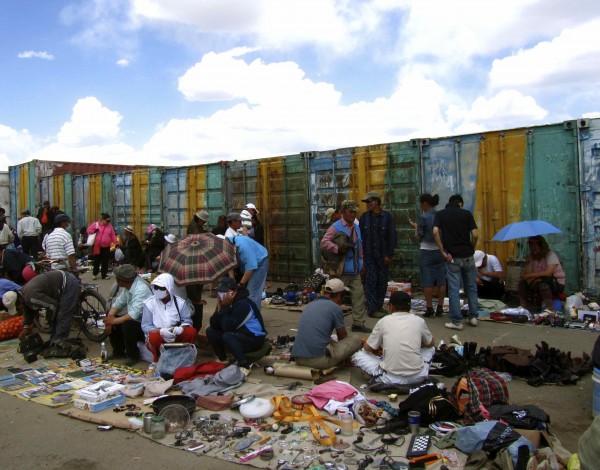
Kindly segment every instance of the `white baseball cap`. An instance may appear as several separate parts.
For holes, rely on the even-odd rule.
[[[333,278],[333,279],[328,280],[325,285],[325,292],[334,293],[339,293],[345,291],[349,291],[349,288],[344,285],[343,281],[337,278]]]
[[[481,267],[485,254],[483,251],[479,250],[476,250],[474,254],[474,258],[475,264],[477,268]]]
[[[256,210],[257,213],[259,213],[258,209],[256,207],[253,203],[248,203],[247,205],[246,203],[245,209],[252,209]]]
[[[10,315],[15,315],[17,312],[16,308],[17,294],[15,291],[8,291],[2,295],[2,302]]]
[[[165,241],[170,244],[175,243],[177,240],[176,236],[173,234],[169,234],[164,236]]]

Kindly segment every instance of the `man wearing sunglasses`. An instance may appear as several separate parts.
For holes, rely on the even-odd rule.
[[[107,329],[110,333],[109,338],[113,351],[112,359],[126,358],[125,365],[132,366],[138,362],[140,355],[137,342],[146,340],[141,325],[143,303],[153,295],[150,286],[147,281],[138,276],[135,266],[126,264],[114,269],[116,281],[121,290],[110,309],[104,321]],[[119,312],[126,308],[126,314],[117,316]]]
[[[160,346],[165,343],[179,342],[188,343],[194,343],[197,332],[192,325],[191,314],[187,302],[182,298],[174,294],[174,279],[171,274],[163,273],[153,280],[151,286],[154,295],[143,303],[142,314],[142,329],[147,338],[146,343],[147,349],[154,355],[154,362],[158,362],[160,355]]]

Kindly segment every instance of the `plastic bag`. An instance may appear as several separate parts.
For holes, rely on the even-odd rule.
[[[115,260],[119,262],[123,260],[124,258],[124,254],[122,250],[118,247],[115,249],[114,256]]]
[[[197,351],[195,345],[191,344],[187,344],[183,346],[165,348],[164,345],[159,346],[161,354],[156,367],[160,374],[173,375],[176,370],[181,367],[185,367],[193,365],[195,363]]]

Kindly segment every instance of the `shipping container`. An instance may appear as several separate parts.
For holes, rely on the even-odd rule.
[[[163,220],[165,220],[165,231],[180,237],[186,233],[186,228],[189,221],[188,207],[187,172],[187,168],[169,168],[163,170],[162,177],[162,185],[163,207],[164,213]]]

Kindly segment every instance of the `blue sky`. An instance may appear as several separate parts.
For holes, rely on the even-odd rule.
[[[182,165],[293,154],[300,152],[407,140],[414,137],[435,137],[558,122],[567,119],[600,116],[600,2],[581,0],[566,4],[555,0],[454,1],[438,0],[83,0],[1,0],[0,5],[0,170],[34,159],[164,165]]]

